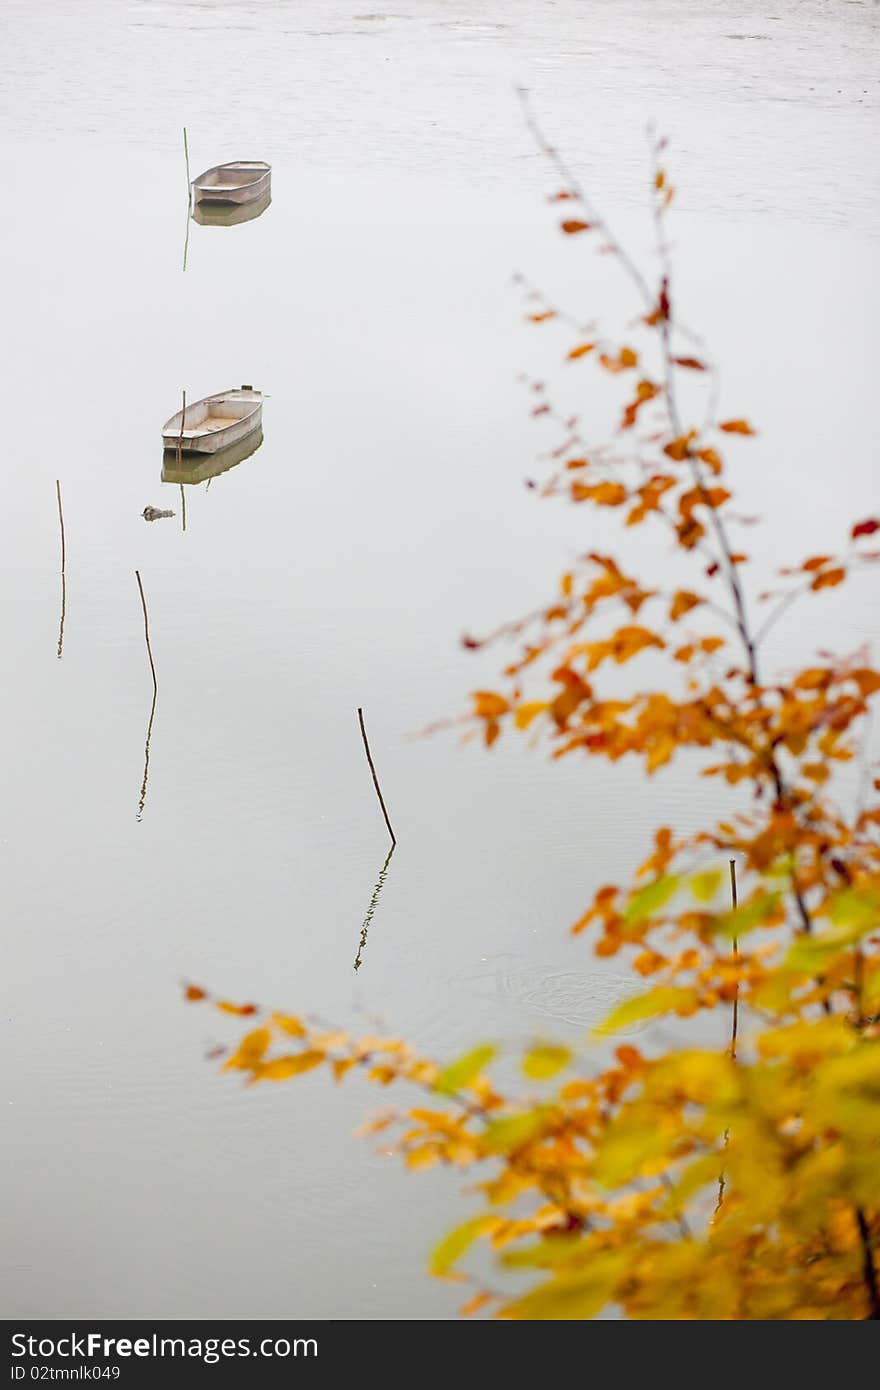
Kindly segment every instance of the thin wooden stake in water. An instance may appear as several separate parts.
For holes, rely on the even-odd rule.
[[[188,253],[188,246],[190,231],[190,224],[192,208],[192,188],[190,174],[187,134],[185,126],[183,130],[186,170],[187,186],[187,196],[188,200],[186,226],[185,244],[183,258],[183,273],[186,269]]]
[[[185,534],[186,528],[186,503],[185,492],[183,483],[180,484],[182,524],[182,530]]]
[[[144,772],[138,807],[137,820],[141,821],[146,798],[149,763],[150,742],[157,700],[158,688],[156,672],[151,649],[147,607],[142,583],[139,571],[135,572],[140,595],[144,618],[145,642],[151,671],[153,686],[153,695],[145,742],[145,753]]]
[[[59,634],[57,649],[57,656],[60,660],[62,656],[65,617],[66,613],[66,551],[65,532],[60,481],[56,479],[56,492],[60,525],[61,543],[61,574],[62,596],[61,612]]]
[[[382,793],[368,743],[363,716],[363,711],[359,706],[358,711],[359,723],[366,754],[376,791],[393,846],[397,843]]]
[[[192,193],[188,147],[187,131],[185,127],[183,129],[183,137],[185,154],[186,174],[187,181],[188,203],[191,208],[192,198]]]

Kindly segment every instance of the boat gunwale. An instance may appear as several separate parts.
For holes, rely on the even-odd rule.
[[[224,186],[220,185],[203,184],[202,180],[225,169],[250,165],[260,169],[254,178],[242,183],[229,185],[237,189],[248,189],[271,175],[271,165],[264,161],[244,160],[231,160],[205,170],[192,180],[191,187],[200,191],[208,191],[213,187]]]

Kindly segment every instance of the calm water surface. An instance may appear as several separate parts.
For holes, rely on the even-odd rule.
[[[610,543],[598,520],[537,503],[521,485],[551,441],[530,419],[517,371],[550,372],[563,344],[526,327],[510,273],[519,269],[588,315],[634,307],[607,265],[558,240],[543,195],[553,188],[521,125],[512,85],[529,84],[547,125],[637,249],[646,248],[644,126],[650,118],[670,134],[682,206],[674,227],[682,296],[725,367],[724,402],[762,425],[737,464],[744,508],[771,518],[748,542],[760,570],[818,547],[874,506],[876,433],[878,6],[870,3],[501,3],[427,0],[372,14],[336,1],[7,3],[0,94],[5,147],[3,449],[0,635],[4,657],[0,854],[6,903],[2,981],[2,1308],[10,1316],[451,1317],[459,1296],[424,1277],[425,1252],[462,1210],[454,1177],[408,1174],[350,1131],[379,1098],[357,1084],[334,1091],[318,1076],[273,1091],[217,1077],[204,1052],[233,1035],[216,1015],[180,1005],[179,981],[401,1033],[440,1054],[480,1037],[577,1036],[626,988],[615,965],[596,962],[564,932],[600,881],[629,871],[659,821],[695,822],[718,806],[687,766],[645,785],[633,770],[550,766],[541,753],[502,743],[489,757],[446,738],[407,737],[489,680],[501,659],[463,654],[457,638],[540,602],[570,555]],[[184,534],[177,485],[161,481],[160,425],[179,403],[246,380],[266,391],[263,446],[228,473],[188,490]],[[186,123],[194,172],[231,156],[273,163],[273,202],[261,219],[232,229],[192,225],[184,274]],[[767,648],[781,667],[828,640],[850,650],[877,630],[877,594],[858,584],[800,611]],[[388,847],[357,731],[362,704],[399,841],[354,972],[362,925]],[[145,806],[137,819],[151,690],[134,569],[143,576],[159,681]],[[56,658],[61,596],[55,478],[63,484],[67,549],[64,654]],[[643,568],[672,563],[646,536],[637,557]],[[176,509],[175,519],[144,523],[144,506]],[[601,421],[590,387],[580,406]]]

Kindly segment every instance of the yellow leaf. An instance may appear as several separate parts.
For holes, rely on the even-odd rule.
[[[694,1011],[698,998],[697,992],[693,988],[658,986],[652,990],[620,1003],[594,1031],[598,1036],[610,1034],[637,1023],[668,1013],[680,1013],[686,1015]]]
[[[251,1070],[259,1064],[261,1058],[271,1044],[271,1034],[268,1028],[263,1027],[248,1033],[241,1041],[236,1052],[224,1063],[224,1069],[236,1069]]]
[[[490,1151],[500,1153],[510,1153],[537,1136],[546,1126],[548,1111],[546,1107],[539,1107],[534,1110],[492,1121],[487,1125],[483,1138]]]
[[[491,1063],[497,1051],[492,1045],[483,1045],[474,1049],[446,1067],[440,1074],[435,1083],[434,1089],[447,1094],[455,1093],[465,1087]]]
[[[548,708],[547,702],[539,701],[532,701],[520,705],[515,711],[515,723],[517,728],[521,730],[527,729],[533,721],[537,717]]]
[[[563,1046],[550,1044],[542,1044],[531,1049],[523,1058],[522,1069],[526,1076],[534,1080],[544,1080],[553,1077],[569,1063],[573,1055],[569,1049]]]
[[[272,1021],[278,1028],[294,1037],[302,1037],[306,1036],[306,1029],[299,1019],[289,1015],[275,1014],[272,1017]]]
[[[488,1233],[498,1225],[499,1218],[484,1213],[467,1221],[455,1228],[444,1237],[435,1248],[432,1255],[430,1269],[435,1276],[444,1276],[466,1252],[474,1241],[484,1234]]]
[[[632,1256],[631,1251],[615,1250],[594,1256],[586,1268],[574,1275],[561,1276],[546,1283],[501,1309],[501,1317],[518,1320],[581,1320],[593,1318],[613,1297],[616,1287],[625,1276]]]
[[[640,922],[650,918],[667,904],[677,891],[681,881],[680,876],[668,875],[654,881],[636,893],[629,901],[623,913],[628,922]]]
[[[718,869],[699,872],[690,878],[688,885],[693,896],[700,902],[704,903],[709,901],[716,895],[722,880],[722,872]]]
[[[325,1060],[325,1053],[317,1050],[310,1050],[279,1057],[257,1067],[254,1080],[263,1080],[282,1081],[315,1068]]]

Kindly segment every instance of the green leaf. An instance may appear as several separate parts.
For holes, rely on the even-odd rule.
[[[430,1267],[432,1275],[443,1276],[462,1257],[474,1241],[497,1226],[499,1218],[489,1215],[480,1215],[465,1222],[452,1230],[438,1243],[432,1254]]]
[[[616,1032],[625,1027],[667,1013],[676,1012],[695,1003],[697,999],[697,991],[691,988],[668,986],[659,986],[651,990],[619,1004],[593,1032],[600,1036]]]
[[[494,1120],[487,1125],[483,1138],[488,1148],[494,1152],[509,1153],[537,1136],[545,1127],[549,1111],[547,1107],[543,1106],[521,1114]]]
[[[704,903],[712,900],[718,891],[722,878],[722,872],[718,869],[713,869],[700,872],[692,876],[688,881],[688,886],[692,894],[697,901]]]
[[[735,909],[715,917],[714,929],[718,934],[731,939],[737,939],[772,919],[777,913],[782,897],[780,892],[762,892],[750,901]]]
[[[872,931],[880,929],[880,895],[876,890],[854,889],[846,889],[837,894],[830,900],[828,913],[834,925],[851,933],[851,940],[859,939]]]
[[[526,1076],[534,1080],[545,1080],[554,1076],[567,1066],[573,1055],[570,1049],[560,1045],[548,1044],[539,1044],[530,1050],[523,1058],[522,1069]]]
[[[669,875],[660,878],[649,884],[631,897],[624,911],[624,918],[630,922],[640,922],[653,916],[672,898],[680,886],[681,878],[677,875]]]
[[[496,1050],[493,1046],[486,1044],[477,1047],[455,1061],[445,1068],[435,1082],[434,1089],[445,1094],[452,1094],[464,1088],[488,1066],[496,1055]]]
[[[625,1276],[632,1256],[629,1250],[616,1250],[602,1254],[597,1254],[585,1269],[576,1274],[555,1278],[504,1308],[503,1317],[521,1320],[581,1320],[593,1318],[613,1297],[616,1287]]]

